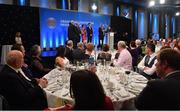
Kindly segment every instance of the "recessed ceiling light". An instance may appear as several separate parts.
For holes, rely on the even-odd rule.
[[[160,4],[164,4],[165,2],[165,0],[160,0]]]
[[[150,1],[149,3],[149,7],[151,7],[155,5],[155,1]]]
[[[93,11],[96,11],[97,9],[97,7],[95,3],[91,6],[91,7]]]
[[[176,12],[176,14],[174,15],[179,16],[180,14],[180,12]]]

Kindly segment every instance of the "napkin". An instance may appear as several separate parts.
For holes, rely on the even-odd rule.
[[[131,87],[137,89],[142,89],[147,85],[145,84],[135,83],[131,83],[130,86]]]
[[[113,93],[119,97],[128,97],[129,95],[129,93],[123,88],[122,87],[120,91],[116,91]]]

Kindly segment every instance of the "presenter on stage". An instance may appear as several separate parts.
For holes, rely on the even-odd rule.
[[[92,40],[93,33],[92,24],[90,23],[88,23],[87,32],[87,38],[88,38],[87,42],[89,43],[90,42],[91,44]]]
[[[75,33],[75,27],[73,22],[72,20],[69,24],[68,29],[68,39],[73,41],[73,40]]]
[[[98,31],[99,33],[99,47],[103,48],[102,47],[105,34],[105,29],[103,24],[100,25],[102,26],[100,26]]]

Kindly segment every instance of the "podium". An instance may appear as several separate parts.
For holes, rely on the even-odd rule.
[[[114,49],[114,32],[109,32],[107,38],[107,44],[109,45],[109,49],[112,50]]]

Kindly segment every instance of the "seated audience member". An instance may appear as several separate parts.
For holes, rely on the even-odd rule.
[[[37,79],[39,78],[33,78],[33,75],[29,68],[30,67],[26,64],[25,60],[24,58],[24,60],[23,64],[21,68],[25,74],[28,78],[32,79],[33,82],[38,82],[39,84],[40,80],[41,79],[44,79],[44,78]],[[23,46],[24,45],[18,44],[14,44],[11,49],[12,50],[17,50],[21,52],[22,52],[22,53],[24,57],[25,58],[26,57],[25,54],[25,50]],[[29,57],[29,59],[30,59],[30,58]]]
[[[80,70],[73,73],[72,74],[70,80],[70,90],[71,98],[72,96],[75,100],[75,104],[73,106],[67,105],[60,109],[67,110],[65,109],[78,110],[112,110],[114,109],[113,106],[111,99],[105,95],[103,87],[101,83],[96,74],[90,71],[86,70]]]
[[[126,45],[124,41],[119,41],[118,44],[118,51],[120,54],[118,58],[118,59],[113,61],[114,66],[122,67],[126,69],[132,70],[132,57],[130,53],[126,48]]]
[[[56,65],[61,68],[65,68],[67,65],[68,67],[69,61],[65,56],[65,50],[64,46],[60,45],[57,50],[57,52],[55,62]]]
[[[14,44],[11,49],[12,50],[17,50],[21,52],[22,52],[24,58],[24,62],[22,66],[22,68],[26,73],[25,72],[26,76],[28,76],[29,78],[33,78],[32,77],[31,71],[30,71],[28,66],[25,62],[25,50],[23,46],[24,45],[18,44]]]
[[[174,45],[174,50],[178,51],[179,53],[180,51],[180,40],[177,40],[175,46]]]
[[[162,47],[161,43],[159,42],[161,41],[157,41],[156,43],[155,52],[158,53]]]
[[[134,70],[135,72],[135,67],[137,66],[138,58],[138,48],[137,50],[136,45],[134,41],[131,41],[130,44],[130,48],[128,49],[131,54],[132,58],[133,71]]]
[[[137,39],[136,39],[135,43],[136,45],[139,57],[142,56],[142,51],[141,40]]]
[[[105,44],[104,44],[102,48],[102,50],[98,55],[97,59],[99,59],[103,60],[103,59],[107,61],[111,61],[111,57],[112,55],[108,52],[109,50],[109,45]]]
[[[47,108],[47,101],[46,96],[42,88],[45,88],[47,85],[47,80],[43,79],[40,79],[39,83],[31,81],[33,80],[29,78],[28,78],[23,70],[21,69],[24,61],[23,56],[23,55],[20,51],[14,50],[8,53],[6,60],[7,64],[5,65],[0,73],[0,94],[2,94],[7,100],[10,107],[10,109],[17,110],[41,110]]]
[[[86,60],[90,58],[88,57],[94,56],[92,54],[94,47],[95,46],[91,43],[87,43],[86,46],[85,54],[84,59]]]
[[[155,49],[155,45],[151,43],[148,43],[145,48],[145,52],[146,54],[143,59],[142,59],[138,65],[139,73],[146,77],[148,79],[156,79],[157,77],[156,72],[155,74],[156,68],[156,66],[155,65],[157,61],[156,58]]]
[[[85,54],[83,45],[84,47],[84,44],[82,43],[78,43],[77,45],[77,49],[74,49],[73,52],[73,56],[74,60],[79,61],[83,60],[84,58],[84,54]]]
[[[160,52],[157,56],[156,71],[158,76],[162,78],[161,79],[153,80],[149,81],[146,86],[137,98],[135,104],[137,108],[137,109],[142,110],[180,110],[180,88],[179,90],[180,84],[180,53],[172,49],[168,48],[169,49],[164,49],[160,51]]]
[[[74,60],[73,55],[73,41],[72,40],[68,40],[65,48],[65,56],[72,64],[73,62],[73,58]]]
[[[21,51],[24,57],[24,60],[23,67],[28,67],[28,66],[25,62],[25,50],[23,45],[19,44],[13,44],[13,47],[12,45],[11,50],[16,50]]]
[[[32,59],[31,63],[29,67],[32,73],[34,78],[41,78],[42,77],[50,71],[52,69],[46,68],[44,67],[42,63],[42,59],[40,57],[41,53],[41,49],[39,45],[34,45],[34,47],[33,45],[30,51],[30,52]]]

